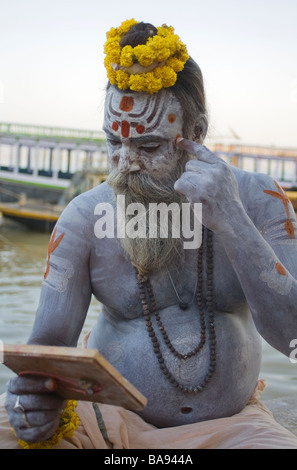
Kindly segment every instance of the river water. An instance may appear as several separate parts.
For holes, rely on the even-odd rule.
[[[25,344],[30,333],[38,303],[41,284],[44,272],[47,253],[47,247],[50,235],[30,231],[21,225],[0,217],[0,342],[12,344]],[[263,355],[261,376],[268,384],[262,397],[266,399],[275,398],[281,396],[296,396],[297,384],[297,363],[293,364],[290,360],[277,351],[273,349],[263,341]],[[101,305],[94,299],[92,299],[87,318],[81,336],[80,343],[82,338],[90,329],[95,322]],[[4,365],[0,363],[0,393],[4,392],[5,384],[12,374]]]

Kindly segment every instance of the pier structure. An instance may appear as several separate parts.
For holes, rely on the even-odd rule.
[[[267,174],[279,182],[284,189],[297,189],[297,149],[286,149],[274,147],[237,144],[214,143],[210,143],[209,148],[219,156],[231,164],[244,170],[254,172]]]
[[[28,198],[39,198],[48,202],[57,203],[61,195],[70,184],[71,179],[75,173],[85,170],[95,171],[101,175],[104,181],[108,171],[107,155],[105,134],[100,131],[94,131],[24,124],[0,123],[0,202],[15,201],[21,193],[25,193]],[[238,143],[219,143],[210,141],[205,144],[219,156],[233,165],[247,171],[266,173],[279,182],[285,190],[297,189],[297,149],[284,149],[273,147],[255,146]]]
[[[81,170],[95,170],[105,175],[107,174],[107,159],[105,133],[98,131],[94,131],[22,124],[0,123],[0,200],[5,201],[15,199],[13,195],[23,192],[30,197],[39,197],[50,202],[57,202],[60,194],[67,188],[74,173]]]

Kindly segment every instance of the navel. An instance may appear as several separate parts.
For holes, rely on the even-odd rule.
[[[181,409],[181,413],[184,414],[188,414],[192,412],[194,410],[190,407],[182,407]]]

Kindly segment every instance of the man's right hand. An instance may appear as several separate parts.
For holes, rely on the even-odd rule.
[[[26,377],[14,377],[8,383],[5,405],[10,423],[14,429],[18,438],[30,443],[42,441],[51,437],[59,426],[59,419],[62,411],[66,404],[65,399],[54,393],[57,387],[57,382],[50,378],[28,376]]]

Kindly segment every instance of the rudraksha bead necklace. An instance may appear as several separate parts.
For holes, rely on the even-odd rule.
[[[155,333],[151,317],[151,311],[155,316],[156,322],[163,337],[165,343],[172,353],[181,360],[186,360],[199,353],[205,344],[206,340],[206,329],[205,316],[203,308],[203,298],[202,294],[203,284],[203,263],[204,243],[202,243],[198,251],[198,264],[197,268],[198,274],[197,296],[197,301],[200,323],[200,337],[197,346],[192,350],[185,354],[181,353],[175,349],[170,340],[157,310],[155,298],[149,277],[141,275],[137,271],[137,278],[145,321],[147,330],[150,338],[162,372],[174,386],[185,392],[197,394],[204,389],[212,377],[216,367],[216,339],[214,319],[213,300],[213,253],[212,232],[203,228],[203,241],[206,237],[205,243],[206,245],[207,279],[206,304],[208,315],[209,356],[210,354],[208,370],[201,383],[192,387],[185,386],[174,377],[167,367],[161,351],[159,341]]]

